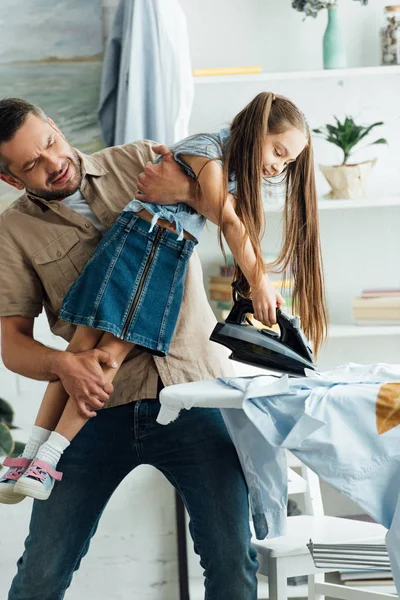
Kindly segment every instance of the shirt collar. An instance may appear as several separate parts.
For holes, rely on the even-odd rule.
[[[98,177],[104,175],[108,172],[107,168],[95,157],[91,155],[86,155],[75,149],[77,153],[81,163],[82,170],[82,174],[83,178],[81,188],[83,187],[84,179],[87,175]],[[28,198],[36,204],[38,205],[38,202],[43,203],[47,205],[49,201],[45,200],[39,196],[28,191],[27,194]]]
[[[94,176],[102,176],[108,172],[107,168],[93,155],[87,155],[80,152],[76,150],[81,162],[82,168],[82,173],[84,178],[86,174],[87,175]]]

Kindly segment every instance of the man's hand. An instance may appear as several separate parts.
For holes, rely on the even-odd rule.
[[[192,178],[186,175],[175,160],[171,151],[164,145],[153,146],[153,151],[162,156],[163,160],[156,164],[148,162],[143,173],[138,176],[138,187],[140,191],[136,194],[135,198],[142,201],[166,205],[181,202],[190,203],[194,198],[195,194],[194,190],[195,182]]]
[[[77,353],[73,353],[66,351],[61,354],[57,373],[65,389],[69,395],[75,402],[77,406],[79,414],[84,417],[89,418],[96,415],[96,410],[103,408],[104,404],[108,399],[114,388],[112,384],[106,380],[101,364],[104,364],[111,368],[116,368],[118,365],[110,355],[109,353],[98,349]]]

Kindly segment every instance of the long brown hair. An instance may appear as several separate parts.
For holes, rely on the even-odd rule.
[[[261,191],[263,144],[268,133],[276,134],[284,132],[290,127],[294,127],[304,133],[308,143],[295,162],[290,163],[286,170],[286,200],[284,210],[283,243],[278,258],[267,267],[272,272],[286,272],[289,268],[294,280],[293,311],[301,317],[302,328],[307,336],[313,342],[316,355],[326,336],[327,316],[319,234],[319,224],[312,145],[310,131],[303,113],[289,100],[285,97],[266,92],[257,95],[233,120],[231,127],[231,138],[224,154],[224,199],[227,192],[229,175],[234,173],[237,183],[236,213],[243,223],[256,256],[256,275],[260,277],[266,270],[260,241],[265,229],[264,210]],[[248,283],[236,262],[235,275],[242,293],[247,296],[250,292]],[[219,239],[222,248],[222,223],[220,222]]]

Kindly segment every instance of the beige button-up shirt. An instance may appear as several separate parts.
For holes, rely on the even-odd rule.
[[[76,327],[57,318],[65,294],[78,276],[101,239],[99,231],[81,215],[59,201],[48,201],[24,194],[0,215],[0,316],[18,315],[32,318],[38,316],[44,307],[53,333],[69,341]],[[215,323],[215,319],[207,300],[203,285],[201,266],[198,257],[195,253],[190,260],[183,301],[176,329],[167,357],[156,357],[133,348],[118,373],[114,382],[115,389],[108,403],[109,407],[156,396],[158,374],[165,386],[173,384],[213,378],[223,375],[232,375],[232,369],[224,349],[208,339]],[[81,192],[98,219],[108,228],[136,193],[138,176],[144,169],[146,162],[155,158],[151,148],[153,142],[145,141],[106,149],[89,156],[80,154],[83,174]]]

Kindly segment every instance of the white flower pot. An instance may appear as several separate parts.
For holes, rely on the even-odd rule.
[[[353,199],[365,197],[365,186],[369,174],[376,162],[377,158],[357,164],[332,166],[318,165],[331,187],[331,191],[326,196],[327,198],[338,199],[344,199],[349,198]]]

